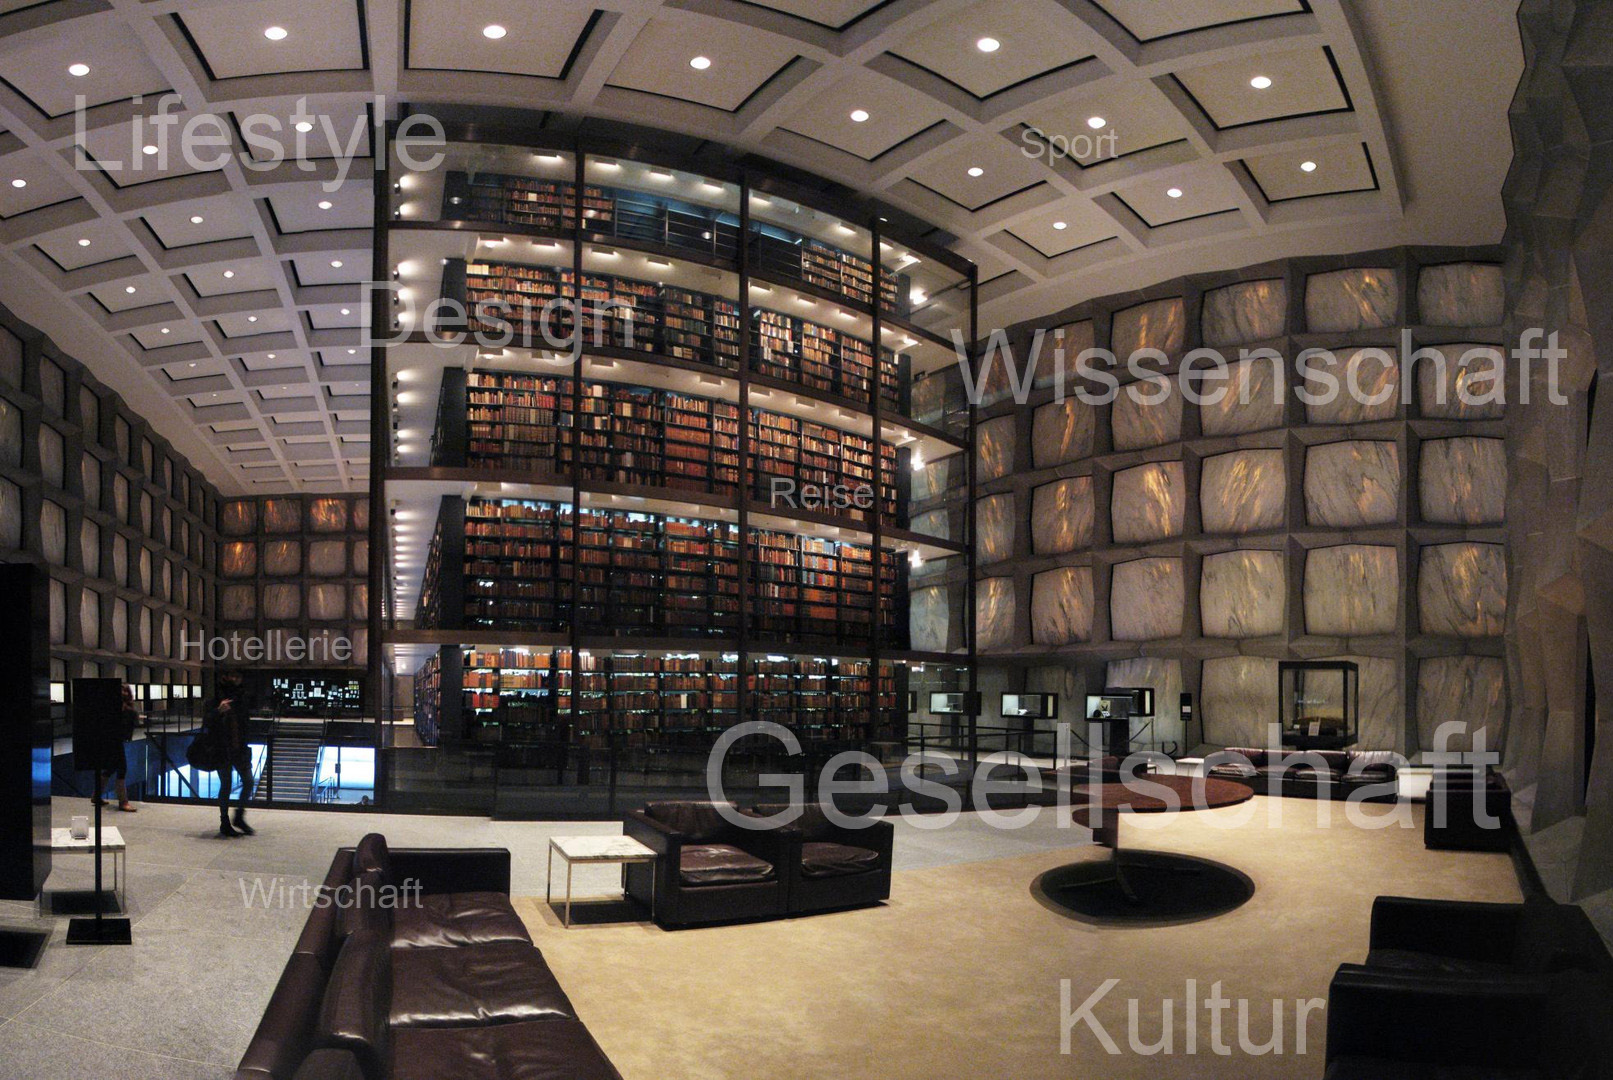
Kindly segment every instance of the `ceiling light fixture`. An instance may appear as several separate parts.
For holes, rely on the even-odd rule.
[[[866,122],[869,118],[870,114],[866,110],[860,109],[855,109],[850,114],[850,118],[853,122],[860,123]]]
[[[68,71],[71,76],[78,77],[83,77],[88,75],[90,71],[88,65],[81,63],[76,63],[69,66]]]
[[[1255,89],[1262,90],[1269,88],[1272,84],[1272,80],[1268,76],[1262,75],[1257,75],[1250,80],[1250,86]]]
[[[327,200],[322,200],[317,205],[320,210],[331,210],[333,204]]]
[[[1054,221],[1052,224],[1053,230],[1062,231],[1067,228],[1067,223],[1063,221]]]
[[[484,37],[490,40],[498,40],[504,38],[507,33],[507,29],[501,25],[497,24],[489,24],[483,28],[482,33]]]
[[[983,168],[977,166],[975,167],[971,167],[967,170],[967,174],[971,177],[978,177],[982,176],[984,172]]]
[[[268,27],[264,31],[264,36],[271,41],[280,41],[285,39],[288,35],[288,31],[284,28],[276,25]]]
[[[80,238],[77,242],[79,246],[86,247],[91,245],[91,240],[87,238]]]
[[[223,272],[223,277],[226,279],[231,279],[235,276],[235,272],[232,270],[227,270]]]
[[[1307,173],[1314,172],[1317,168],[1317,162],[1310,160],[1302,162],[1300,166],[1301,170]]]
[[[20,178],[11,180],[12,186],[19,189],[27,187],[27,180]]]
[[[254,323],[258,321],[258,317],[254,315],[248,316],[247,321],[250,323]]]
[[[193,224],[202,224],[204,220],[203,216],[199,215],[192,215],[189,220]]]
[[[1104,128],[1107,124],[1106,118],[1096,115],[1088,118],[1087,125],[1090,129],[1097,130]]]
[[[977,49],[984,53],[995,53],[1000,47],[1001,43],[997,39],[987,36],[979,39],[976,43]]]
[[[128,294],[133,294],[137,291],[136,287],[131,285],[126,287],[125,292]]]
[[[712,61],[707,57],[703,55],[699,55],[692,58],[689,62],[691,68],[702,71],[711,67]]]
[[[332,260],[330,264],[332,268],[342,268],[343,264],[342,260]]]
[[[157,146],[153,144],[148,144],[142,147],[142,152],[144,155],[151,156],[155,155],[159,152]]]
[[[160,334],[166,335],[170,333],[170,328],[164,327],[160,329]]]
[[[1173,187],[1168,189],[1166,193],[1169,198],[1178,199],[1182,197],[1183,193],[1182,189],[1175,187]]]
[[[313,130],[314,124],[308,121],[301,121],[294,125],[296,131],[303,133],[309,132]]]
[[[346,308],[340,309],[340,315],[346,316],[350,314],[350,309]]]

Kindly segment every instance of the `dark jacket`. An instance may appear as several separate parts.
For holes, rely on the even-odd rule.
[[[216,737],[231,750],[242,750],[247,744],[247,726],[248,702],[243,688],[222,690],[204,703],[203,726],[208,733]],[[226,701],[231,702],[228,709],[222,708]]]

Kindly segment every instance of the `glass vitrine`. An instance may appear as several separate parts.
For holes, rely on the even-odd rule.
[[[1351,661],[1280,661],[1278,666],[1280,723],[1284,746],[1300,749],[1338,749],[1355,744],[1359,735],[1359,667]]]

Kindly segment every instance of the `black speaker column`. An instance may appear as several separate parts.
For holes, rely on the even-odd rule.
[[[93,918],[71,919],[66,939],[67,944],[131,944],[131,921],[127,918],[105,918],[102,873],[102,795],[108,773],[115,772],[124,762],[121,711],[121,680],[80,678],[72,682],[73,745],[75,769],[93,771],[95,776],[94,820],[93,831],[95,846],[94,859],[95,905]]]

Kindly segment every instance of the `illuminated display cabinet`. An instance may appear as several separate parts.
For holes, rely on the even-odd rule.
[[[1340,749],[1355,744],[1359,736],[1359,666],[1351,661],[1280,661],[1278,667],[1280,720],[1283,745],[1298,749]]]

